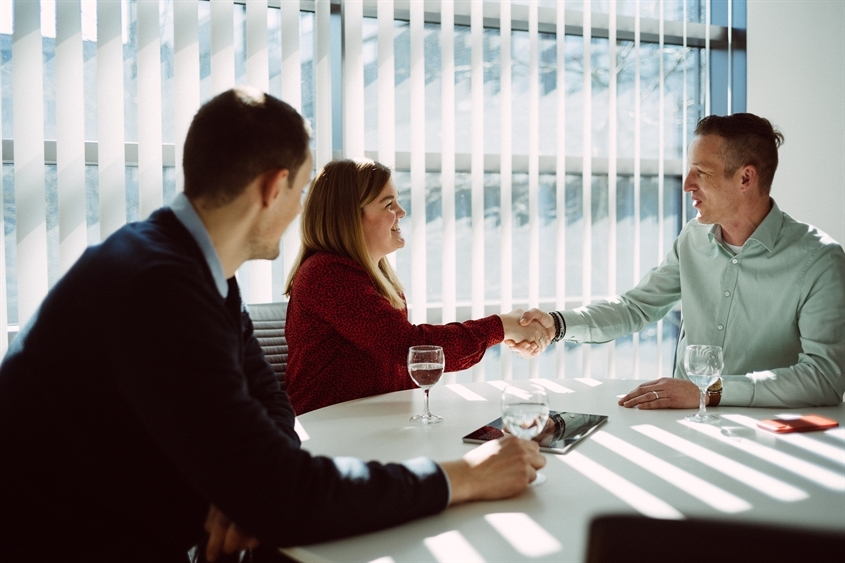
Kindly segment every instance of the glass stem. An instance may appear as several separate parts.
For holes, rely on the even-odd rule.
[[[423,415],[427,417],[431,416],[431,414],[429,408],[429,389],[427,388],[424,390],[425,394],[424,411]]]
[[[700,417],[706,416],[706,388],[700,388],[700,407],[698,415]]]

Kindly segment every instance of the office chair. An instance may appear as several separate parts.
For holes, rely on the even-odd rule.
[[[280,383],[284,383],[288,354],[288,348],[285,333],[287,302],[273,302],[275,303],[256,304],[248,305],[249,314],[254,326],[254,333],[264,353],[265,357],[272,367]]]
[[[668,562],[699,563],[746,563],[763,562],[768,563],[805,561],[814,563],[841,562],[845,556],[845,532],[813,530],[760,523],[746,523],[737,521],[700,519],[670,520],[655,519],[637,515],[603,515],[593,519],[590,525],[586,559],[586,563],[604,563],[641,560],[656,563]]]

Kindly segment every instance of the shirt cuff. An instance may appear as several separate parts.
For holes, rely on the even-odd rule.
[[[754,393],[754,381],[748,376],[752,374],[746,375],[735,375],[721,376],[723,388],[720,406],[748,406],[752,405]]]
[[[445,481],[447,490],[447,500],[446,504],[444,508],[451,506],[452,493],[452,489],[450,480],[447,473],[440,465],[435,462],[443,477]]]
[[[581,319],[581,317],[576,311],[570,310],[559,311],[566,325],[566,331],[564,335],[563,340],[580,342],[585,340],[586,332],[586,326]]]

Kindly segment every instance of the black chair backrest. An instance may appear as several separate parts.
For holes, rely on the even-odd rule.
[[[700,563],[807,562],[820,563],[836,561],[841,562],[845,557],[845,532],[825,531],[758,523],[749,523],[732,520],[689,519],[681,520],[663,520],[634,515],[607,515],[595,518],[590,525],[586,559],[586,563],[603,563],[632,561]]]
[[[254,333],[264,353],[265,357],[272,367],[280,383],[284,383],[288,354],[288,347],[285,335],[285,330],[287,302],[276,302],[261,304],[252,304],[247,306],[249,314],[254,326]]]

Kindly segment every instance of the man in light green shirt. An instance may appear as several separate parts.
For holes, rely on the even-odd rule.
[[[720,345],[725,353],[721,392],[712,386],[707,401],[710,405],[723,404],[745,406],[792,407],[839,404],[845,391],[845,255],[841,246],[826,234],[783,213],[768,195],[777,165],[777,150],[784,137],[766,120],[750,114],[736,114],[728,117],[712,116],[700,120],[689,153],[689,172],[682,188],[689,193],[698,216],[684,227],[663,263],[651,270],[635,288],[617,297],[571,310],[548,313],[533,309],[523,316],[524,323],[538,318],[556,338],[589,343],[605,342],[641,330],[645,325],[663,318],[680,300],[683,319],[673,378],[663,378],[642,384],[619,401],[620,406],[643,408],[697,408],[700,391],[686,376],[682,354],[688,344]]]

